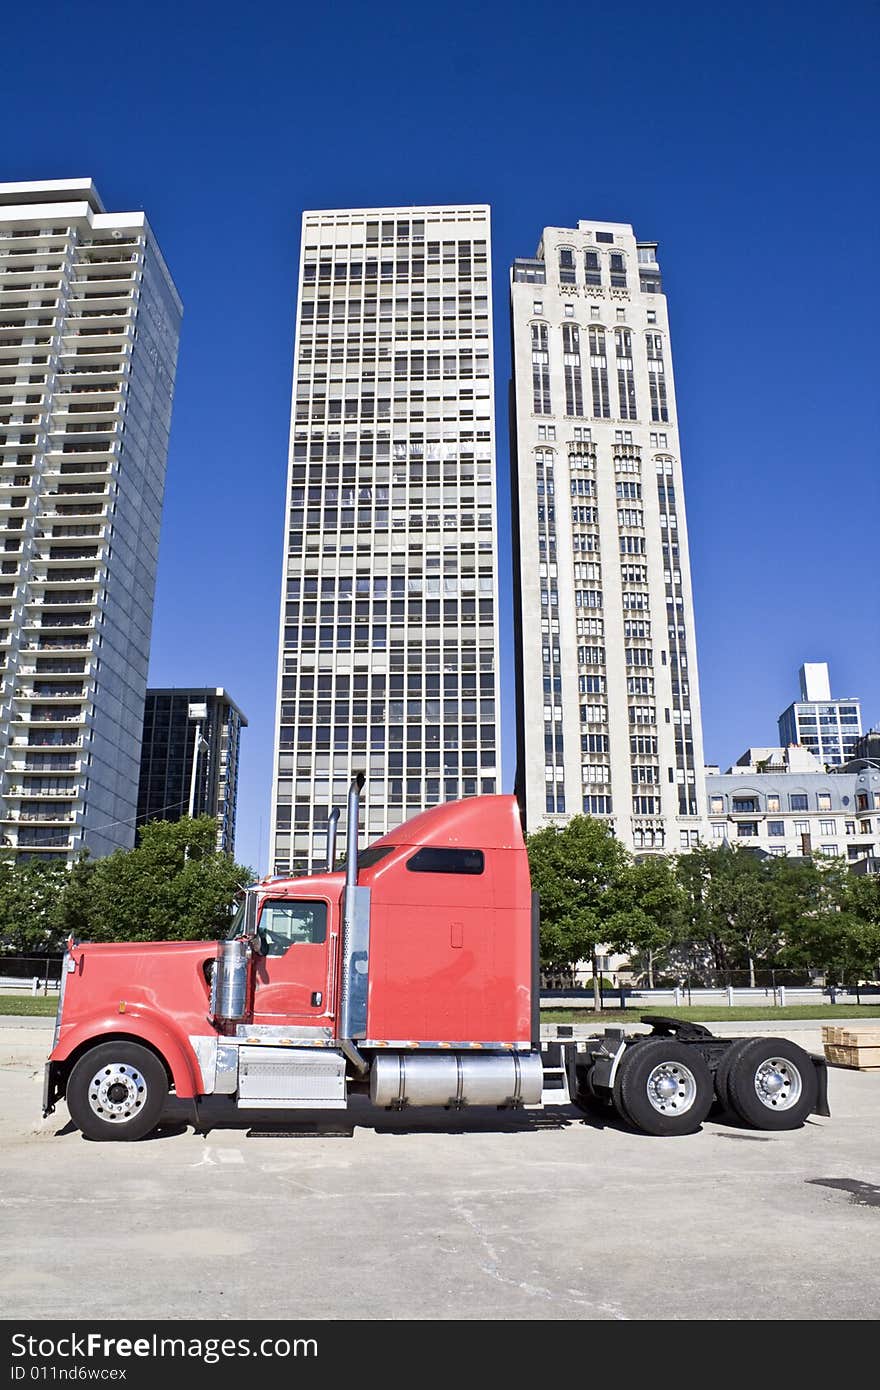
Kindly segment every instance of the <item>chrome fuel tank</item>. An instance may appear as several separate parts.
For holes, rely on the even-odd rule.
[[[370,1095],[373,1105],[397,1108],[408,1106],[440,1106],[457,1108],[474,1105],[515,1107],[540,1103],[543,1084],[543,1069],[540,1053],[450,1053],[446,1054],[406,1053],[384,1053],[374,1058],[370,1075]]]

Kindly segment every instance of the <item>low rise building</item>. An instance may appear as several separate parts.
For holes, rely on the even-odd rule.
[[[728,842],[771,855],[800,855],[842,857],[854,864],[877,856],[880,843],[880,767],[868,764],[854,771],[829,771],[806,748],[796,747],[751,748],[725,773],[707,772],[706,785],[711,833],[714,843]]]

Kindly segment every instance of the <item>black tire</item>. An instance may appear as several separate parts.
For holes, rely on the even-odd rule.
[[[712,1076],[706,1061],[696,1048],[669,1038],[660,1038],[634,1044],[627,1049],[620,1063],[614,1091],[619,1094],[619,1108],[624,1119],[643,1132],[655,1136],[685,1135],[697,1131],[709,1113],[714,1095]]]
[[[722,1110],[729,1113],[733,1109],[729,1094],[729,1079],[731,1071],[736,1064],[744,1049],[750,1045],[753,1039],[736,1039],[728,1048],[719,1061],[715,1074],[715,1092],[717,1100]]]
[[[71,1071],[66,1090],[66,1102],[72,1119],[85,1137],[93,1140],[126,1141],[139,1140],[151,1132],[159,1121],[168,1093],[168,1081],[163,1063],[152,1051],[138,1044],[126,1041],[111,1041],[92,1048],[80,1057]]]
[[[758,1129],[781,1131],[800,1128],[817,1103],[818,1085],[814,1066],[808,1054],[796,1044],[784,1039],[760,1038],[751,1041],[741,1049],[727,1079],[727,1090],[731,1109],[741,1119]]]

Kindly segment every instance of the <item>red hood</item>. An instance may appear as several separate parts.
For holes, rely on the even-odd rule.
[[[216,958],[218,943],[214,941],[77,943],[69,950],[76,969],[67,975],[61,1030],[92,1016],[161,1014],[174,1016],[185,1034],[205,1033],[206,1029],[210,991],[204,964]]]

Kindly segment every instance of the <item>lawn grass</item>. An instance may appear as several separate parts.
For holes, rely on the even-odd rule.
[[[541,1008],[540,1014],[541,1022],[556,1023],[595,1023],[599,1021],[638,1022],[642,1015],[660,1015],[697,1023],[729,1021],[734,1022],[755,1022],[774,1019],[849,1018],[880,1017],[880,1000],[872,1005],[808,1005],[733,1007],[720,1004],[711,1007],[699,1006],[634,1006],[624,1009],[608,1008],[596,1013],[590,1009]]]
[[[655,1014],[695,1022],[748,1022],[775,1019],[799,1019],[822,1018],[847,1019],[867,1017],[880,1017],[880,1000],[875,1004],[862,1006],[836,1004],[775,1006],[729,1007],[721,1004],[711,1007],[633,1006],[626,1009],[608,1008],[597,1013],[589,1009],[542,1008],[540,1014],[541,1022],[556,1023],[637,1022],[642,1014]],[[0,995],[0,1015],[54,1017],[57,1007],[57,995],[14,995]]]
[[[10,994],[4,995],[0,994],[0,1015],[39,1016],[45,1016],[54,1017],[56,1013],[58,996],[56,992],[47,996],[38,995]]]

